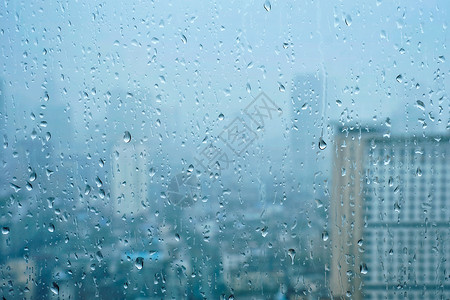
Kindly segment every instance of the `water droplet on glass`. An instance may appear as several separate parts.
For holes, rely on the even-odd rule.
[[[37,137],[37,133],[35,129],[33,129],[31,133],[31,137],[33,140]]]
[[[221,114],[219,114],[218,118],[220,121],[224,120],[224,116],[221,112]]]
[[[47,143],[51,138],[51,133],[49,132],[47,132],[45,136]]]
[[[91,186],[90,185],[86,185],[85,189],[84,194],[87,195],[91,192]]]
[[[327,241],[329,238],[328,232],[327,231],[323,231],[322,235],[322,239],[323,241]]]
[[[175,239],[176,241],[180,241],[180,236],[177,232],[175,235]]]
[[[59,285],[58,287],[57,283],[53,282],[51,288],[50,286],[50,290],[51,290],[53,294],[58,295],[59,293]]]
[[[388,181],[389,188],[390,187],[392,187],[394,183],[394,180],[391,176]]]
[[[322,150],[326,149],[327,145],[325,141],[324,141],[322,137],[319,139],[319,143],[318,145],[320,150]]]
[[[5,235],[9,234],[10,230],[10,228],[5,226],[4,228],[3,226],[1,231],[3,235]]]
[[[263,237],[266,237],[268,234],[268,228],[269,227],[265,226],[261,229],[261,233]]]
[[[363,244],[363,239],[359,239],[361,240],[358,240],[357,244],[359,244],[357,245],[361,247]]]
[[[396,81],[400,83],[402,83],[402,75],[400,74],[396,77]]]
[[[350,15],[347,15],[345,19],[345,23],[348,27],[349,26],[352,24],[352,19]]]
[[[291,249],[288,250],[288,254],[291,259],[291,263],[294,264],[294,258],[296,254],[296,251],[295,250],[291,248]]]
[[[181,39],[184,45],[185,44],[187,43],[187,39],[185,35],[183,35],[182,34]]]
[[[14,190],[15,192],[19,192],[21,189],[21,187],[13,183],[10,183],[10,185]]]
[[[95,180],[97,187],[101,188],[99,187],[102,187],[103,184],[100,178],[98,177],[97,176]]]
[[[422,175],[422,170],[419,168],[417,168],[416,172],[416,176],[421,177]]]
[[[425,110],[425,106],[424,102],[420,101],[422,100],[417,100],[416,104],[417,102],[417,105],[416,106],[423,111]]]
[[[269,1],[265,1],[264,5],[263,5],[266,11],[269,12],[271,9],[271,3]]]
[[[30,182],[27,182],[26,184],[26,188],[29,192],[30,191],[34,188],[33,187]]]
[[[123,138],[123,139],[125,143],[129,143],[131,140],[131,135],[129,131],[125,131]]]
[[[35,172],[32,172],[29,177],[29,181],[32,182],[36,180],[37,176]]]
[[[315,199],[317,209],[318,208],[324,207],[323,206],[323,202],[319,199]]]
[[[187,173],[188,175],[192,174],[193,170],[194,172],[194,167],[192,164],[188,166]]]
[[[55,231],[55,226],[54,225],[50,223],[48,227],[48,231],[52,233]]]
[[[399,213],[401,209],[400,205],[396,202],[394,205],[394,211],[397,213]]]
[[[360,270],[361,274],[365,275],[366,274],[368,273],[368,269],[366,264],[364,263],[363,262],[360,266]]]
[[[144,263],[144,259],[141,257],[137,257],[135,261],[135,267],[139,270],[141,270],[143,267]]]

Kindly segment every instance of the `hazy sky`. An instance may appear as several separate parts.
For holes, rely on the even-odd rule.
[[[220,113],[229,116],[237,114],[262,90],[283,109],[283,126],[290,128],[290,111],[293,78],[296,74],[309,73],[326,74],[326,109],[323,113],[326,121],[336,120],[342,115],[363,123],[376,116],[380,124],[389,116],[395,122],[405,120],[404,111],[427,118],[431,111],[435,121],[425,119],[430,129],[441,117],[443,129],[449,121],[449,104],[446,96],[439,102],[449,84],[448,24],[450,3],[446,1],[374,1],[271,1],[269,12],[264,7],[264,1],[196,1],[122,1],[61,1],[52,3],[45,1],[2,2],[0,9],[1,76],[5,82],[6,102],[18,125],[10,125],[20,129],[20,119],[28,117],[29,111],[41,104],[46,88],[56,96],[48,102],[57,101],[66,109],[81,136],[88,136],[95,126],[105,121],[107,92],[116,90],[147,95],[146,104],[152,108],[150,123],[160,119],[162,128],[167,132],[196,130],[196,122],[203,126],[212,126]],[[267,131],[267,137],[276,136],[285,130],[275,123]],[[417,99],[425,103],[425,112],[416,107]],[[206,129],[201,127],[198,139],[202,138]],[[160,116],[155,116],[155,110],[160,109]]]

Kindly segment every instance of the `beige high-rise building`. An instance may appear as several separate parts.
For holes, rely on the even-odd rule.
[[[362,299],[360,269],[362,255],[360,246],[363,233],[363,173],[364,149],[367,143],[367,135],[362,134],[358,131],[343,131],[339,128],[335,137],[335,144],[333,150],[333,184],[329,215],[330,220],[331,253],[332,255],[330,269],[330,287],[332,296],[338,299],[343,298]]]
[[[348,129],[338,128],[335,137],[333,172],[333,188],[329,214],[330,218],[331,244],[330,287],[333,298],[339,299],[450,299],[450,287],[446,270],[450,269],[450,232],[448,207],[450,184],[450,144],[448,136],[416,136],[412,134],[397,136],[385,135],[374,129]]]

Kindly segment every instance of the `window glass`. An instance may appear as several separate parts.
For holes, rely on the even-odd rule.
[[[250,1],[35,1],[2,1],[0,8],[0,292],[4,299],[450,299],[450,239],[450,103],[446,91],[449,87],[449,2],[441,0],[417,1],[280,1],[272,0]]]

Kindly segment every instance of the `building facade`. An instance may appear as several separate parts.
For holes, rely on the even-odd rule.
[[[384,136],[375,130],[356,129],[352,130],[339,129],[336,139],[333,180],[333,195],[330,207],[330,222],[332,242],[332,253],[330,286],[333,296],[356,299],[448,299],[450,295],[450,284],[446,270],[450,269],[450,214],[446,205],[449,201],[448,190],[450,186],[450,145],[448,137],[438,136],[419,137],[415,136],[404,136],[394,137]]]

